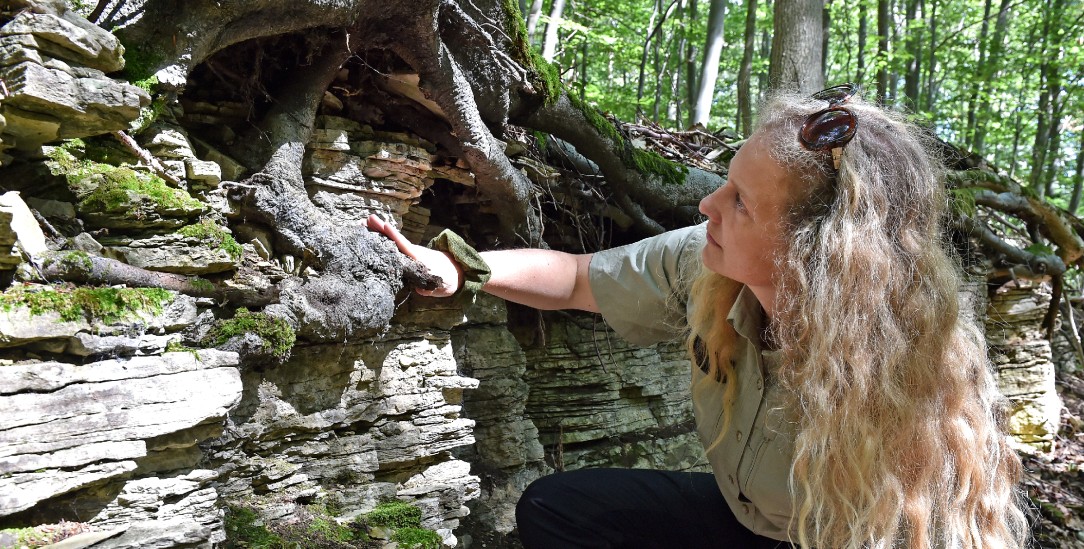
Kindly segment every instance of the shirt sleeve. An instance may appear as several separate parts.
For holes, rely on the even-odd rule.
[[[594,253],[589,268],[590,285],[597,304],[606,322],[623,338],[636,345],[646,345],[674,339],[682,335],[686,327],[686,307],[689,284],[699,271],[705,238],[705,225],[701,224],[669,232],[628,245]]]

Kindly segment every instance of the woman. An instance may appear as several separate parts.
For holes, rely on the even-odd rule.
[[[706,223],[592,255],[526,250],[481,253],[492,273],[481,289],[500,297],[542,309],[573,308],[601,312],[613,329],[634,343],[661,341],[684,331],[694,364],[692,392],[698,432],[714,474],[616,470],[575,471],[541,478],[527,489],[516,511],[520,533],[526,547],[777,547],[791,543],[807,547],[929,547],[996,548],[1025,546],[1028,527],[1016,485],[1022,468],[1000,430],[1001,401],[989,371],[982,336],[959,316],[957,270],[945,251],[940,225],[946,202],[939,163],[930,156],[922,133],[895,115],[863,102],[849,83],[803,98],[779,94],[761,109],[758,129],[732,160],[726,184],[700,202]],[[389,235],[405,253],[415,257],[448,282],[432,295],[451,295],[464,283],[462,264],[473,264],[453,245],[451,254],[413,246],[387,225],[371,217],[369,227]]]

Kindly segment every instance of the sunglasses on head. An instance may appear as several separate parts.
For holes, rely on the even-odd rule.
[[[840,169],[842,149],[855,135],[858,123],[856,115],[843,104],[860,91],[859,85],[852,83],[846,83],[825,89],[812,95],[812,99],[826,101],[829,107],[808,116],[799,133],[799,140],[803,147],[812,151],[831,150],[835,171]]]

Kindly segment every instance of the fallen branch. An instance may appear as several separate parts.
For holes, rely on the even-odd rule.
[[[111,134],[130,151],[134,154],[157,175],[168,182],[175,187],[182,187],[183,183],[167,171],[160,161],[148,151],[140,146],[137,142],[123,131],[116,131]]]
[[[49,282],[62,281],[85,284],[108,285],[125,285],[130,287],[159,288],[178,292],[194,297],[205,297],[245,307],[262,307],[277,301],[279,291],[277,285],[262,289],[243,287],[233,287],[221,282],[215,282],[202,278],[146,270],[112,259],[72,251],[49,252],[39,258],[41,266],[39,273]]]

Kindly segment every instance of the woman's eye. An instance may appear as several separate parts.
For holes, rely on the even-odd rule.
[[[735,204],[738,210],[743,211],[745,210],[745,205],[740,195],[741,194],[735,194]]]

